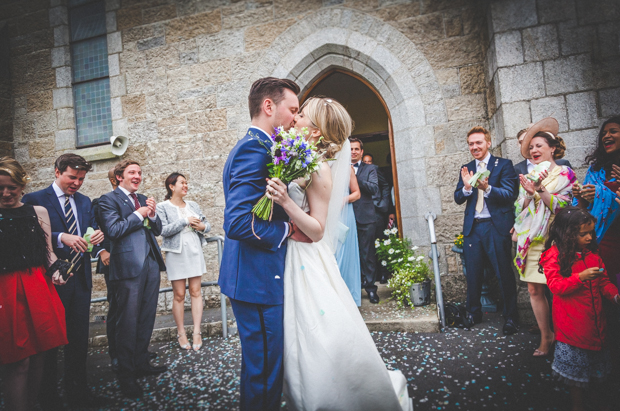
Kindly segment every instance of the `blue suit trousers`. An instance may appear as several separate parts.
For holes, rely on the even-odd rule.
[[[250,303],[230,298],[230,300],[237,323],[242,349],[241,392],[241,411],[262,411],[279,410],[281,406],[281,398],[283,379],[283,305],[269,305]]]
[[[466,307],[468,312],[477,317],[482,315],[480,300],[485,267],[495,274],[498,279],[504,302],[503,313],[504,317],[518,322],[516,298],[516,282],[512,267],[512,260],[511,256],[512,242],[510,236],[500,234],[491,221],[474,222],[470,234],[464,237],[464,250],[467,279],[467,300]]]

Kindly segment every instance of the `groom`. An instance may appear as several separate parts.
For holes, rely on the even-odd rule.
[[[253,217],[251,210],[265,192],[268,175],[267,164],[271,162],[271,158],[259,140],[268,145],[272,143],[269,137],[275,127],[283,126],[286,131],[294,125],[299,106],[297,95],[301,89],[291,80],[268,77],[257,80],[252,86],[249,95],[249,107],[252,125],[245,136],[231,151],[224,167],[223,184],[226,205],[224,217],[224,227],[226,238],[220,270],[219,283],[222,292],[229,297],[237,323],[242,349],[241,392],[241,410],[276,410],[280,408],[283,376],[283,279],[287,237],[299,241],[311,242],[288,218],[283,209],[275,204],[271,221],[265,221]]]

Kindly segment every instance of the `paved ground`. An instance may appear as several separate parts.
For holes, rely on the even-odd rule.
[[[487,314],[484,323],[472,330],[450,329],[444,333],[416,333],[374,332],[373,337],[382,356],[388,367],[403,370],[408,379],[416,411],[427,410],[568,410],[568,392],[551,379],[551,359],[537,359],[530,356],[538,344],[537,337],[523,332],[507,338],[501,334],[502,319],[498,314]],[[237,336],[226,340],[219,338],[204,339],[204,348],[198,353],[182,352],[175,343],[156,343],[150,348],[159,354],[158,362],[169,366],[171,372],[141,380],[147,392],[141,402],[127,402],[120,396],[114,376],[109,367],[106,349],[91,349],[89,361],[89,382],[99,394],[111,397],[115,401],[109,409],[143,410],[174,409],[237,410],[240,361],[240,346]],[[610,389],[619,390],[617,381]]]

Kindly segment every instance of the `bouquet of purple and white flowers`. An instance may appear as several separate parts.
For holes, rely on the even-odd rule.
[[[278,127],[270,137],[272,143],[270,148],[260,140],[272,157],[272,163],[268,164],[269,174],[269,178],[278,178],[286,184],[298,178],[306,177],[318,169],[322,155],[318,153],[316,145],[305,140],[304,136],[308,134],[308,130],[304,128],[300,131],[292,128],[285,132],[282,127]],[[273,201],[264,195],[252,209],[252,213],[263,220],[270,220],[273,209]]]

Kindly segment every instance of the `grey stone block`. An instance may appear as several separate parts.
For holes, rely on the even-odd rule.
[[[519,101],[521,102],[509,103],[505,103],[502,105],[502,109],[504,129],[504,138],[511,138],[516,137],[519,131],[526,128],[531,123],[530,102],[528,101]]]
[[[76,125],[75,123],[74,108],[63,108],[57,110],[58,126],[58,130],[71,129],[75,129]]]
[[[124,74],[119,76],[110,77],[110,89],[111,97],[116,97],[126,95],[126,89],[125,78]]]
[[[107,11],[116,10],[120,8],[120,0],[105,0],[105,10]]]
[[[71,87],[72,79],[72,72],[71,67],[65,66],[56,69],[56,87],[60,88],[65,87]]]
[[[547,117],[553,117],[558,120],[560,132],[568,131],[569,128],[568,123],[568,119],[565,100],[564,96],[559,96],[555,97],[548,97],[532,100],[531,103],[532,122],[536,122]]]
[[[576,18],[576,13],[574,0],[537,0],[538,15],[540,23],[548,23],[574,19]]]
[[[233,82],[222,84],[217,87],[217,107],[226,107],[238,105],[243,100],[247,99],[247,94],[251,84],[247,81],[239,81],[237,82]]]
[[[53,108],[56,109],[67,107],[73,107],[73,96],[71,88],[58,88],[53,90]]]
[[[517,65],[523,63],[523,51],[520,31],[516,30],[510,32],[500,33],[495,36],[495,45],[497,66],[501,67]]]
[[[590,52],[596,45],[596,28],[593,26],[578,26],[575,20],[568,21],[558,24],[559,39],[562,56],[571,55],[581,53]]]
[[[123,113],[121,99],[120,97],[114,97],[116,98],[111,98],[111,112],[112,120],[117,120],[123,117]]]
[[[127,119],[121,119],[117,120],[113,120],[113,131],[114,135],[117,135],[128,136],[128,130]]]
[[[68,25],[68,17],[67,8],[63,6],[53,7],[53,8],[49,9],[49,18],[51,27],[55,27],[61,25]]]
[[[530,63],[523,65],[498,69],[498,84],[500,95],[501,103],[511,102],[523,100],[529,100],[535,98],[545,96],[545,85],[543,79],[543,68],[542,63]]]
[[[567,93],[589,89],[594,86],[593,71],[592,63],[589,55],[577,55],[544,62],[544,77],[547,90],[547,95],[553,95],[563,93]]]
[[[55,47],[68,45],[69,43],[69,27],[66,25],[62,25],[54,28],[54,45]]]
[[[541,61],[555,58],[559,56],[559,46],[557,33],[554,25],[546,25],[525,29],[523,31],[524,56],[526,61]]]
[[[64,46],[62,47],[58,47],[51,49],[51,53],[52,67],[54,68],[69,65],[71,64],[70,50],[68,46]]]
[[[137,41],[137,46],[138,50],[142,51],[162,46],[165,44],[165,40],[164,36],[160,36],[162,37],[154,37],[142,40]]]
[[[106,13],[106,31],[107,33],[111,33],[117,31],[117,27],[116,12],[114,11],[110,11]]]
[[[112,33],[108,33],[107,37],[108,53],[110,54],[119,53],[123,51],[123,47],[122,43],[121,32],[116,32]]]
[[[120,71],[119,54],[112,54],[108,55],[108,64],[109,76],[112,77],[120,75]]]
[[[609,117],[615,115],[620,115],[620,88],[616,88],[612,89],[603,90],[599,91],[599,100],[601,109],[601,113],[603,117]]]
[[[499,0],[491,3],[491,14],[494,33],[536,25],[538,21],[535,0]]]
[[[65,130],[55,131],[55,149],[60,150],[75,149],[76,145],[76,131],[73,129],[69,129]]]
[[[201,62],[229,57],[242,53],[244,49],[244,33],[240,30],[226,30],[215,34],[197,38],[196,40],[199,50],[199,58]]]
[[[587,92],[566,95],[569,126],[571,130],[583,129],[595,126],[598,124],[596,103],[596,93],[592,91]]]

